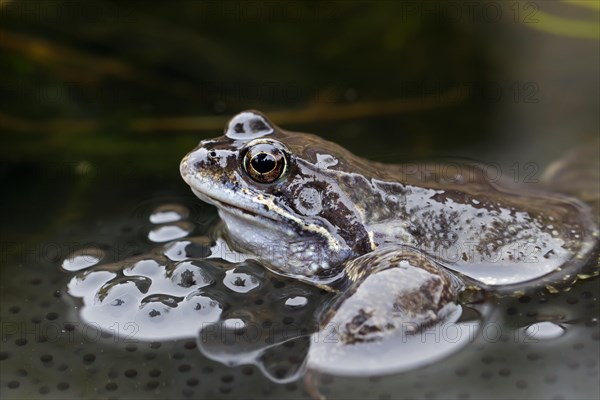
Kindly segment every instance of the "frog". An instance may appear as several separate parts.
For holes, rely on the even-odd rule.
[[[223,226],[222,235],[226,243],[253,258],[275,273],[294,278],[339,294],[323,308],[321,319],[323,326],[335,323],[337,342],[344,348],[365,344],[382,343],[399,334],[414,334],[433,324],[460,319],[460,297],[469,289],[512,293],[535,283],[576,277],[580,267],[590,263],[598,253],[598,229],[589,207],[575,199],[538,188],[520,187],[501,179],[491,178],[485,167],[477,163],[432,162],[387,164],[361,158],[339,145],[312,134],[283,130],[257,110],[247,110],[236,115],[226,124],[223,135],[202,141],[181,160],[180,174],[197,198],[216,207]]]

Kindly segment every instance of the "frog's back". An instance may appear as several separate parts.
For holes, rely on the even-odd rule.
[[[363,212],[363,218],[376,245],[395,243],[416,248],[434,257],[448,267],[488,285],[513,285],[537,278],[567,267],[572,272],[591,259],[598,244],[598,230],[590,208],[579,201],[565,196],[516,186],[506,182],[489,178],[485,169],[474,163],[453,162],[398,165],[374,164],[380,175],[369,179],[357,176],[348,187],[348,191]]]

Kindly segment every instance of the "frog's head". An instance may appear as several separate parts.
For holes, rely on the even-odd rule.
[[[359,165],[347,165],[354,157],[342,147],[313,135],[284,131],[273,124],[263,115],[254,111],[247,111],[234,116],[227,125],[223,136],[203,141],[182,159],[180,166],[181,176],[199,198],[217,207],[231,240],[283,273],[301,277],[330,276],[338,265],[350,257],[369,251],[372,245],[358,212],[339,182],[352,178],[348,171],[361,170]]]

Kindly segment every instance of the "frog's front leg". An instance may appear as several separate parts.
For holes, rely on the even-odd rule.
[[[452,275],[425,255],[415,250],[390,246],[383,246],[347,263],[345,271],[349,283],[323,315],[320,332],[315,337],[309,355],[309,365],[312,369],[347,375],[378,373],[402,369],[448,354],[464,341],[465,337],[453,343],[441,343],[437,353],[428,342],[426,351],[422,345],[425,339],[416,334],[423,331],[423,336],[428,336],[427,330],[434,329],[444,324],[454,324],[463,337],[462,327],[456,322],[461,314],[461,307],[456,302],[462,286]],[[432,336],[431,340],[440,341]]]
[[[323,319],[323,323],[335,326],[339,333],[339,339],[346,344],[377,341],[400,331],[405,334],[415,333],[424,328],[443,320],[457,308],[456,302],[460,285],[455,278],[425,255],[415,250],[386,246],[373,252],[364,255],[349,262],[346,267],[345,272],[350,285],[336,300]]]

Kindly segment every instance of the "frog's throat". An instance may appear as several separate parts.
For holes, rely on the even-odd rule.
[[[336,252],[341,251],[340,243],[327,229],[322,226],[306,222],[275,204],[272,199],[266,198],[262,195],[258,195],[255,200],[265,206],[269,212],[274,212],[281,216],[285,220],[292,221],[307,230],[320,236],[327,241],[328,247],[331,251]]]
[[[260,213],[250,209],[239,206],[215,197],[192,187],[192,191],[197,197],[206,202],[237,216],[239,218],[245,219],[256,223],[258,218],[278,224],[282,221],[290,221],[302,227],[303,230],[311,232],[325,240],[330,251],[337,253],[341,251],[342,247],[338,239],[328,231],[325,227],[312,223],[306,222],[275,204],[272,199],[266,198],[262,195],[255,196],[253,200],[263,205],[266,209],[266,213]],[[269,213],[275,213],[282,218],[275,218]]]

